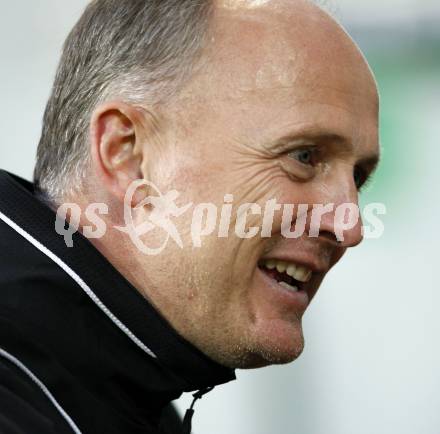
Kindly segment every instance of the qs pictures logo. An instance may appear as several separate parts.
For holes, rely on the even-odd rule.
[[[190,232],[193,247],[200,248],[205,237],[212,236],[222,238],[233,236],[243,239],[256,237],[267,238],[272,237],[274,221],[282,222],[279,231],[284,238],[299,238],[303,236],[314,238],[319,236],[322,220],[325,215],[333,220],[335,236],[340,243],[344,242],[345,234],[360,224],[361,212],[357,204],[347,203],[336,205],[332,203],[324,204],[279,204],[276,199],[268,199],[264,206],[254,203],[234,204],[233,194],[224,195],[224,203],[219,206],[213,203],[201,203],[196,205],[189,203],[179,207],[176,203],[180,196],[180,192],[173,190],[164,194],[152,183],[146,180],[137,180],[130,185],[124,197],[124,226],[112,226],[116,230],[127,235],[140,252],[147,255],[157,255],[163,252],[171,240],[181,248],[185,247],[176,221],[193,207]],[[83,214],[78,204],[66,203],[58,208],[55,226],[56,233],[64,237],[67,247],[73,247],[73,235],[81,229],[82,234],[89,239],[100,239],[106,234],[107,226],[103,216],[109,214],[109,206],[103,203],[95,203],[88,206]],[[364,238],[371,239],[381,238],[385,229],[384,224],[378,216],[386,214],[386,206],[380,203],[370,203],[363,209],[363,220],[367,224],[361,227]],[[140,189],[148,192],[148,196],[133,207],[135,197]],[[249,226],[250,216],[255,221],[261,221],[260,225]],[[153,239],[159,246],[153,247],[149,244]],[[155,230],[154,237],[147,236]]]

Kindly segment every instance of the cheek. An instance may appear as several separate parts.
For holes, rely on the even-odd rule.
[[[186,249],[179,252],[177,259],[182,275],[177,280],[181,294],[187,294],[188,302],[187,308],[191,310],[194,316],[203,319],[202,323],[216,321],[222,324],[225,321],[232,321],[236,312],[242,308],[242,304],[248,290],[250,279],[249,264],[236,255],[236,247],[229,240],[214,238],[210,238],[205,241],[200,249]],[[221,256],[217,253],[221,251]]]

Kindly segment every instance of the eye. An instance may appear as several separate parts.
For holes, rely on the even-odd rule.
[[[357,165],[354,169],[353,176],[354,181],[357,189],[360,191],[366,182],[367,178],[367,175],[364,169],[358,166]]]
[[[288,156],[296,160],[305,165],[314,165],[315,163],[315,159],[316,149],[314,148],[302,148],[289,152]]]

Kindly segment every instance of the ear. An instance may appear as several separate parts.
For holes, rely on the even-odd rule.
[[[133,181],[144,178],[142,171],[142,163],[144,158],[142,142],[145,137],[145,127],[142,113],[135,107],[119,101],[99,105],[92,115],[90,130],[91,153],[94,172],[108,192],[118,200],[122,202],[128,188]]]

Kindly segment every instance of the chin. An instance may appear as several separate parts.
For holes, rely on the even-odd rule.
[[[301,355],[304,349],[304,340],[301,321],[297,320],[289,323],[281,320],[273,320],[264,327],[262,325],[260,330],[253,330],[252,344],[247,346],[247,353],[240,360],[240,365],[235,368],[244,369],[252,369],[259,368],[271,365],[279,365],[291,363]]]

